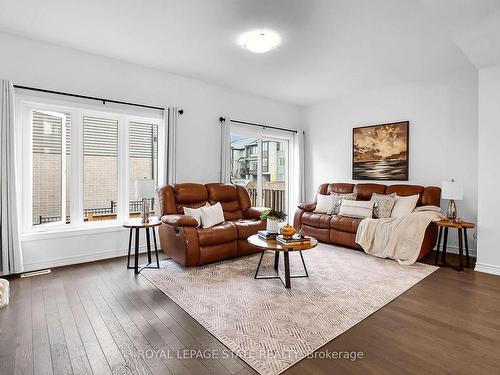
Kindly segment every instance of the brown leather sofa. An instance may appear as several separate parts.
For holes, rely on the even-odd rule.
[[[213,183],[207,184],[183,183],[172,186],[168,184],[158,189],[159,206],[162,223],[159,228],[160,244],[163,251],[177,262],[184,266],[194,266],[258,252],[259,250],[249,245],[246,239],[251,235],[255,234],[266,227],[265,221],[260,220],[260,215],[265,208],[252,207],[248,193],[243,187],[230,184]],[[220,202],[223,207],[225,222],[206,229],[197,227],[198,223],[195,219],[183,214],[183,207],[197,208],[203,206],[207,203],[213,204]]]
[[[361,219],[346,217],[339,215],[333,215],[314,213],[316,202],[300,203],[294,217],[294,225],[297,230],[302,228],[306,234],[313,236],[322,242],[360,249],[362,248],[355,242],[356,232]],[[388,185],[368,183],[355,184],[343,183],[327,183],[320,185],[317,194],[346,193],[357,192],[357,200],[370,200],[373,193],[384,194],[396,193],[400,196],[406,196],[418,194],[420,195],[417,206],[430,205],[440,206],[441,188],[432,186],[426,187],[415,185]],[[433,222],[427,227],[418,259],[425,257],[435,246],[437,239],[437,227]]]

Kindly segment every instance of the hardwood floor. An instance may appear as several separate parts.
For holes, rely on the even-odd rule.
[[[204,359],[190,358],[182,350],[194,350],[197,356],[203,351],[222,351],[225,347],[192,318],[144,278],[138,277],[125,268],[125,257],[111,260],[53,269],[51,274],[22,279],[11,278],[11,304],[0,312],[0,374],[213,374],[256,374],[253,370],[237,357]],[[368,373],[413,374],[427,373],[482,374],[498,373],[500,364],[500,277],[469,271],[461,273],[449,268],[441,268],[405,293],[320,349],[316,358],[306,358],[285,372],[287,374],[364,374]],[[335,352],[363,352],[363,359],[325,359],[320,357]],[[435,259],[431,255],[427,261],[431,263]]]

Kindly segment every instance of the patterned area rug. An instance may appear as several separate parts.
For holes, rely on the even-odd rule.
[[[309,272],[309,278],[292,279],[291,288],[287,291],[279,279],[254,280],[254,275],[260,254],[245,257],[194,268],[183,268],[171,260],[163,261],[159,270],[145,269],[141,273],[180,306],[226,346],[261,374],[278,374],[355,325],[435,271],[438,267],[417,263],[411,266],[402,266],[394,261],[372,257],[355,250],[321,244],[316,249],[304,251],[303,255]],[[266,252],[259,275],[270,275],[274,273],[273,265],[274,253]],[[299,253],[291,253],[290,258],[292,274],[303,274]]]

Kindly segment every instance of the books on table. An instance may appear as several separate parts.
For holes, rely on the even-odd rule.
[[[299,236],[301,235],[295,235],[291,237],[287,238],[282,235],[277,235],[275,240],[279,243],[284,244],[302,244],[311,242],[309,237],[305,237],[303,238]]]
[[[265,230],[260,230],[262,231],[258,231],[258,235],[261,239],[268,240],[275,240],[279,243],[284,244],[302,244],[311,242],[309,237],[302,238],[300,235],[296,234],[294,236],[290,237],[284,237],[283,235],[275,233],[270,233]]]
[[[271,233],[266,230],[262,230],[258,231],[258,236],[263,239],[268,240],[275,240],[277,236],[277,233]]]

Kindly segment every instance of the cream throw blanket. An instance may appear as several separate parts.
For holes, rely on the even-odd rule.
[[[407,216],[399,218],[392,218],[376,219],[366,218],[361,221],[358,227],[356,235],[356,241],[364,250],[368,254],[383,258],[388,258],[395,259],[399,264],[408,265],[415,263],[418,257],[427,226],[432,222],[444,219],[444,217],[441,213],[430,211],[423,211],[419,212],[414,212]]]

